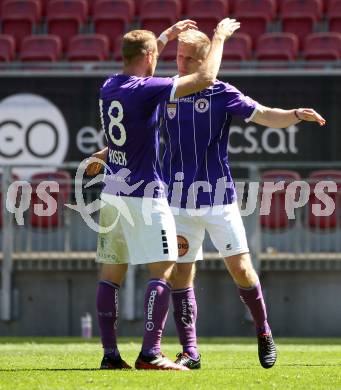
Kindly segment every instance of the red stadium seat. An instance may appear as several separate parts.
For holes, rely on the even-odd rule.
[[[282,15],[282,30],[285,32],[290,32],[295,34],[299,37],[300,47],[302,47],[304,39],[308,34],[312,33],[316,22],[321,19],[322,13],[322,4],[321,0],[285,0],[282,6],[281,17]]]
[[[61,56],[62,52],[62,43],[60,37],[52,35],[35,35],[27,37],[23,40],[20,56],[21,61],[33,62],[40,61],[54,62],[59,60]]]
[[[180,14],[182,13],[186,14],[187,12],[187,6],[189,2],[188,0],[171,0],[175,3],[176,3],[179,8]],[[145,4],[149,2],[151,0],[135,0],[135,6],[136,14],[139,15],[145,8]],[[164,0],[160,0],[161,2]]]
[[[15,41],[13,37],[9,35],[0,35],[0,61],[3,62],[9,62],[13,60],[15,55]]]
[[[93,12],[94,28],[96,33],[99,34],[105,35],[109,38],[110,42],[114,42],[115,38],[125,33],[129,24],[132,20],[134,15],[134,5],[132,1],[128,0],[99,0],[95,3]]]
[[[228,4],[223,0],[191,0],[188,5],[188,14],[190,18],[196,21],[200,30],[205,33],[210,37],[212,37],[215,28],[218,22],[228,14]]]
[[[104,61],[108,59],[109,55],[109,40],[106,36],[99,34],[89,34],[87,35],[82,35],[74,36],[71,40],[69,45],[68,56],[69,61]]]
[[[257,43],[256,56],[257,60],[264,61],[291,61],[295,60],[297,56],[299,43],[297,38],[295,34],[289,33],[267,33],[260,37]]]
[[[4,34],[11,35],[15,38],[16,42],[16,47],[18,51],[20,47],[21,42],[24,37],[32,34],[35,24],[40,20],[41,16],[41,8],[39,0],[8,0],[3,3],[2,8],[2,31]]]
[[[262,189],[261,193],[262,197],[262,201],[261,206],[264,206],[263,203],[271,202],[270,205],[270,211],[269,215],[260,215],[260,223],[262,228],[271,229],[284,229],[290,227],[291,224],[288,218],[287,213],[285,207],[285,196],[288,185],[293,181],[300,180],[300,176],[297,172],[293,171],[285,170],[271,170],[263,173],[262,178]],[[279,191],[273,192],[271,200],[264,189],[264,182],[276,182],[284,181],[284,189]]]
[[[64,50],[66,50],[69,41],[71,37],[78,34],[81,26],[87,20],[88,10],[88,5],[86,0],[51,0],[47,6],[47,26],[49,34],[58,35],[62,40]]]
[[[122,40],[122,36],[118,36],[114,41],[113,48],[113,57],[115,61],[122,61],[122,52],[121,48]]]
[[[163,50],[160,55],[160,59],[161,59],[165,61],[176,61],[177,51],[177,40],[173,40],[173,41],[168,42],[164,49]]]
[[[341,171],[337,170],[321,170],[312,172],[309,176],[311,192],[310,193],[307,222],[309,227],[315,229],[331,229],[335,228],[341,224],[339,220],[340,216],[341,202]],[[333,201],[335,205],[334,211],[328,216],[316,216],[313,212],[312,205],[320,204],[323,211],[326,208],[325,203],[318,198],[323,199],[323,195],[321,192],[319,197],[317,197],[315,192],[317,192],[316,184],[321,181],[331,181],[336,183],[337,192],[326,193]],[[323,187],[319,189],[323,192]]]
[[[141,10],[140,20],[141,24],[141,28],[146,29],[152,31],[157,35],[161,33],[167,28],[178,20],[180,15],[180,4],[171,0],[149,0],[144,2],[144,6]]]
[[[309,35],[305,40],[304,49],[303,55],[306,60],[317,60],[322,61],[327,60],[336,60],[341,58],[341,33],[331,32],[327,33],[317,33]]]
[[[275,18],[276,12],[276,6],[274,0],[239,0],[236,4],[235,16],[237,20],[241,22],[241,27],[238,32],[249,34],[253,41],[253,46],[255,46],[259,36],[263,34],[267,31],[267,23],[271,21]]]
[[[341,32],[341,0],[330,0],[327,11],[327,17],[329,21],[329,31],[336,32]]]
[[[236,61],[242,61],[249,60],[251,56],[251,51],[252,43],[251,39],[248,34],[239,33],[235,33],[226,41],[224,46],[223,53],[223,60]]]
[[[238,0],[229,0],[228,3],[229,8],[229,12],[230,14],[234,14],[236,6],[236,4]]]
[[[31,179],[32,185],[32,193],[29,222],[32,227],[47,228],[54,228],[62,226],[64,221],[64,204],[67,203],[71,192],[71,177],[69,173],[65,171],[60,171],[56,172],[46,172],[33,175]],[[51,192],[49,197],[37,193],[38,184],[43,181],[53,181],[59,183],[59,192]],[[57,202],[57,210],[50,216],[38,216],[34,211],[34,206],[40,204],[44,205],[44,210],[55,201]],[[39,198],[43,197],[43,200]]]

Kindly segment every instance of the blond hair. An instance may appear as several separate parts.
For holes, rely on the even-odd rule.
[[[157,50],[156,37],[154,33],[150,31],[146,30],[134,30],[125,34],[122,39],[122,56],[125,65],[129,64],[138,58],[144,55],[149,51],[153,51]]]
[[[194,46],[197,48],[198,55],[205,59],[208,54],[210,48],[211,42],[207,35],[206,34],[202,32],[197,30],[190,29],[180,33],[178,37],[178,42]]]

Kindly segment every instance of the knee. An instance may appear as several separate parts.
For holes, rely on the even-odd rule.
[[[178,289],[190,287],[193,287],[193,283],[195,274],[195,265],[191,263],[192,264],[178,264],[175,266],[171,276],[171,282],[173,289]]]
[[[256,282],[258,278],[257,274],[254,269],[248,254],[240,255],[224,260],[231,275],[237,284],[239,284],[243,286],[247,286],[252,285]]]

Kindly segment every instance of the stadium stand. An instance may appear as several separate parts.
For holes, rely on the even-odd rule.
[[[107,36],[99,34],[89,34],[87,35],[79,35],[72,37],[69,45],[68,56],[69,61],[104,61],[108,59],[109,55],[109,40]]]
[[[115,61],[122,61],[122,57],[121,46],[122,36],[118,36],[117,38],[113,40],[113,57]]]
[[[304,47],[303,56],[305,60],[317,60],[321,61],[328,60],[337,60],[341,58],[341,33],[331,32],[324,33],[315,33],[308,36],[305,40]]]
[[[112,45],[117,37],[125,33],[128,27],[129,23],[131,23],[133,19],[135,8],[134,3],[129,0],[99,0],[94,4],[93,15],[94,31],[98,34],[102,34],[108,37]]]
[[[55,172],[44,172],[32,175],[31,181],[32,185],[32,194],[29,217],[29,223],[31,227],[45,228],[49,229],[62,226],[64,221],[63,204],[68,202],[71,191],[71,175],[66,171],[59,171]],[[38,216],[36,212],[33,212],[35,206],[42,204],[45,209],[53,200],[57,201],[57,209],[51,216]],[[43,193],[39,194],[38,186],[43,181],[56,181],[59,185],[59,192],[50,192],[49,196]]]
[[[251,36],[253,43],[254,48],[260,35],[264,34],[267,30],[267,23],[275,19],[276,13],[276,8],[274,0],[242,0],[235,3],[235,16],[241,23],[241,27],[239,32],[248,34]]]
[[[330,31],[335,32],[341,32],[341,1],[339,0],[330,0],[328,5],[327,12],[327,17],[329,22],[328,25]]]
[[[9,35],[0,35],[0,61],[3,62],[9,62],[13,60],[15,55],[15,41],[13,37]]]
[[[82,25],[86,21],[88,13],[88,5],[86,0],[70,0],[66,1],[62,0],[52,0],[47,5],[47,25],[48,33],[50,34],[59,36],[62,40],[63,46],[63,50],[66,51],[69,41],[71,37],[78,34]]]
[[[177,41],[175,40],[168,42],[167,44],[161,53],[160,58],[165,61],[175,61],[177,53]]]
[[[334,229],[340,225],[340,221],[341,193],[341,171],[337,170],[318,170],[310,173],[309,177],[310,185],[310,194],[308,208],[308,217],[307,222],[309,227],[313,229],[317,229],[316,228],[324,230],[329,231],[329,229]],[[326,192],[332,200],[336,206],[331,214],[327,216],[314,216],[313,209],[312,205],[316,204],[321,205],[321,209],[323,210],[326,208],[326,204],[320,200],[322,196],[317,197],[314,191],[315,184],[320,181],[332,181],[336,183],[337,192]],[[322,187],[321,191],[325,189]]]
[[[24,38],[21,49],[20,56],[21,61],[31,62],[42,61],[50,62],[54,62],[58,61],[61,57],[62,53],[62,42],[59,36],[52,35],[33,35]]]
[[[300,180],[300,176],[297,172],[293,171],[285,170],[272,170],[263,172],[262,179],[262,189],[261,193],[262,197],[262,203],[261,207],[265,207],[265,204],[270,205],[270,213],[267,215],[260,215],[260,223],[262,228],[275,230],[288,228],[292,225],[289,220],[285,209],[285,196],[288,186],[292,181],[296,180]],[[277,191],[272,194],[272,199],[264,190],[264,182],[272,182],[276,183],[284,180],[284,189]]]
[[[316,25],[316,22],[320,20],[322,16],[322,0],[285,0],[282,5],[281,11],[282,23],[282,28],[283,32],[289,32],[293,33],[297,35],[299,39],[300,48],[302,48],[305,37],[309,34],[313,32]]]
[[[224,17],[228,14],[228,3],[222,0],[214,0],[210,1],[204,0],[191,0],[187,6],[188,10],[188,16],[192,19],[196,21],[199,29],[205,33],[210,37],[212,37],[215,28],[218,22]]]
[[[296,59],[298,52],[298,45],[299,47],[298,39],[296,35],[291,33],[266,33],[260,37],[257,43],[256,53],[255,55],[257,60],[264,61],[292,61]]]
[[[246,34],[240,33],[236,33],[225,43],[223,53],[223,60],[238,61],[242,61],[249,60],[251,56],[251,52],[252,42],[250,36]]]
[[[14,37],[16,41],[16,49],[19,50],[24,37],[32,34],[35,26],[40,20],[41,16],[41,6],[39,0],[9,0],[2,3],[2,18],[1,22],[3,34],[10,35]]]
[[[181,10],[180,4],[176,1],[172,0],[149,0],[144,2],[144,6],[140,13],[140,18],[141,28],[153,31],[157,35],[158,35],[171,25],[173,24],[179,19]]]

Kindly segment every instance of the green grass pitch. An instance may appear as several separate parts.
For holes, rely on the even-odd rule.
[[[136,389],[159,390],[179,389],[183,390],[200,389],[286,389],[303,389],[307,390],[318,389],[341,389],[341,339],[277,339],[278,353],[278,361],[274,368],[266,370],[259,366],[255,339],[214,338],[210,339],[200,339],[200,351],[202,355],[202,369],[187,372],[153,371],[102,371],[98,370],[102,354],[98,338],[88,342],[74,338],[36,338],[28,339],[0,338],[0,390],[21,389],[59,389],[63,390],[76,389],[116,389],[125,390]],[[121,354],[129,363],[133,364],[140,349],[140,339],[120,339]],[[171,358],[180,350],[175,339],[166,338],[163,343],[163,352]]]

